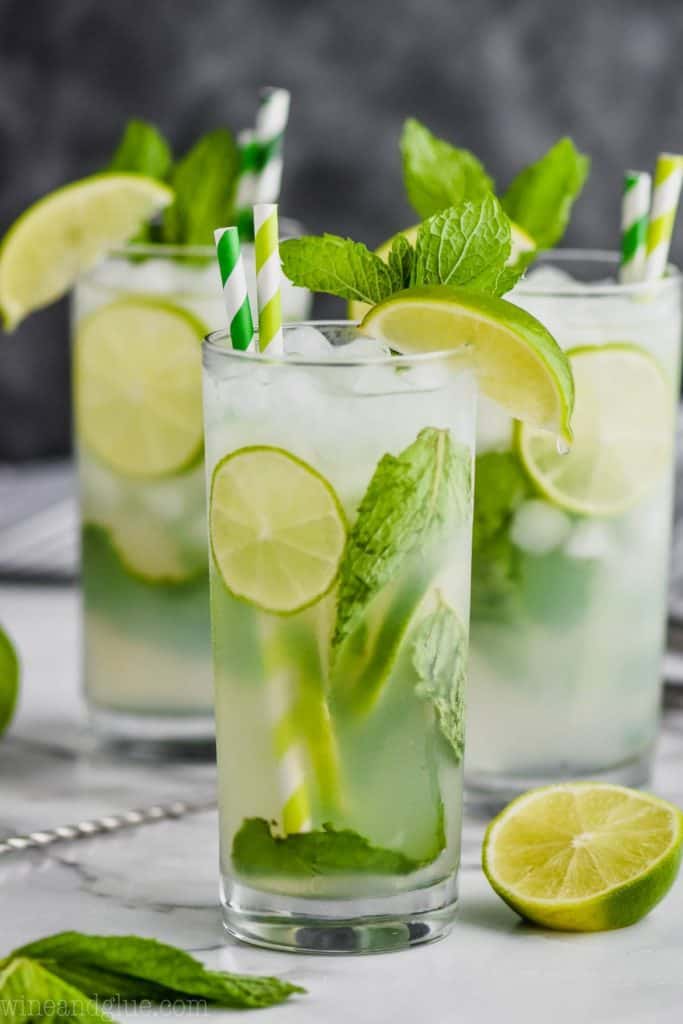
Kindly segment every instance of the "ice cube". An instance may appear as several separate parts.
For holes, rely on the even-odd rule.
[[[525,502],[516,510],[509,535],[516,546],[533,555],[543,555],[555,549],[566,541],[571,531],[571,522],[567,515],[559,509],[545,501],[533,499]]]
[[[601,559],[608,555],[613,545],[609,529],[604,523],[597,520],[583,520],[575,525],[564,547],[564,552],[568,557],[578,559]]]
[[[321,332],[309,325],[303,325],[293,330],[289,330],[285,332],[284,346],[286,355],[302,359],[316,360],[333,358],[334,348]]]
[[[504,451],[510,448],[512,440],[513,421],[508,413],[502,407],[492,400],[483,396],[479,396],[477,420],[476,449],[478,455],[490,451]]]
[[[520,285],[521,290],[530,285],[533,289],[541,289],[545,291],[560,290],[571,286],[575,286],[577,282],[570,274],[558,267],[547,265],[541,265],[529,271]]]
[[[389,347],[375,339],[364,337],[359,337],[344,345],[334,348],[333,358],[342,361],[352,361],[357,360],[362,361],[381,360],[390,357],[391,353]]]

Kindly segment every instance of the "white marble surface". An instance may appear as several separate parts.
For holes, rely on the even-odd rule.
[[[221,930],[216,896],[216,820],[211,812],[110,837],[53,848],[49,855],[13,855],[0,862],[0,955],[24,941],[68,927],[95,933],[140,933],[179,945],[202,957],[210,965],[238,971],[279,974],[307,987],[309,994],[258,1014],[259,1021],[373,1024],[377,1022],[441,1024],[523,1024],[594,1022],[677,1024],[683,1019],[683,876],[665,902],[640,924],[620,932],[592,935],[550,933],[525,926],[491,891],[477,865],[480,825],[467,823],[460,913],[452,935],[437,944],[388,955],[354,958],[317,958],[265,952],[227,941]],[[213,791],[213,766],[119,766],[89,751],[78,684],[77,593],[67,588],[0,587],[0,619],[13,635],[22,657],[24,679],[20,708],[12,730],[0,744],[0,836],[170,799],[202,797]],[[683,804],[683,726],[669,716],[660,746],[654,789]],[[166,1014],[134,1014],[137,1024]],[[217,1011],[212,1017],[228,1020],[234,1013]],[[132,1022],[132,1013],[119,1019]]]

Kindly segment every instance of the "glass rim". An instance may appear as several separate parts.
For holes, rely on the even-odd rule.
[[[266,352],[235,350],[225,343],[230,334],[226,328],[205,335],[202,346],[203,350],[222,357],[257,366],[270,365],[295,366],[336,369],[346,369],[357,367],[377,366],[406,367],[447,360],[451,362],[461,362],[463,371],[472,370],[472,365],[466,360],[469,350],[468,345],[459,350],[445,349],[409,355],[389,355],[378,358],[353,356],[347,359],[337,358],[333,359],[315,358],[304,356],[270,355]],[[328,328],[338,328],[357,329],[360,321],[341,319],[327,319],[290,322],[283,324],[283,331],[287,332],[305,327],[311,327],[317,330]],[[253,337],[258,341],[258,330]],[[368,337],[360,333],[358,337]]]
[[[207,257],[207,259],[215,259],[215,246],[211,245],[149,242],[133,242],[109,248],[104,255],[105,258],[121,258],[131,256],[146,256],[169,257],[181,256]],[[290,237],[297,237],[303,234],[306,229],[302,223],[292,218],[283,217],[279,219],[280,241]],[[242,241],[242,245],[253,246],[253,241]]]
[[[588,298],[641,296],[645,294],[679,288],[683,279],[681,272],[674,264],[667,263],[666,276],[653,280],[628,283],[595,283],[580,281],[574,281],[564,284],[534,285],[533,278],[529,280],[522,278],[510,293],[503,297],[508,300],[515,295],[519,296],[561,299],[565,297],[575,297],[579,296]],[[565,262],[569,264],[582,262],[605,265],[614,270],[618,269],[621,254],[613,250],[571,247],[552,249],[539,253],[535,267],[542,263],[551,264]]]

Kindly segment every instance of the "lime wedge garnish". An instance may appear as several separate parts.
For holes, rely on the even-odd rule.
[[[574,931],[595,931],[622,927],[638,921],[664,897],[674,881],[680,864],[683,835],[683,817],[677,807],[653,796],[619,786],[588,782],[564,784],[533,790],[513,801],[489,825],[483,845],[483,869],[494,890],[524,918],[549,928]]]
[[[335,581],[346,538],[346,522],[341,504],[331,485],[312,467],[282,448],[254,446],[240,449],[226,456],[214,469],[211,486],[209,517],[210,542],[215,563],[228,590],[235,596],[276,614],[293,614],[316,602],[327,593]]]
[[[544,495],[562,508],[581,514],[606,516],[619,514],[633,504],[656,483],[669,464],[673,437],[673,391],[656,361],[642,349],[627,344],[610,344],[602,346],[577,348],[568,353],[576,388],[576,399],[572,422],[574,441],[568,454],[559,453],[554,439],[526,424],[520,427],[518,437],[519,451],[526,470]]]
[[[533,251],[536,247],[535,242],[523,229],[513,222],[510,222],[511,236],[511,252],[508,261],[508,265],[513,265],[522,253]],[[375,252],[386,263],[394,241],[400,234],[404,236],[411,245],[415,245],[420,224],[409,227],[399,232],[378,246]],[[350,300],[347,306],[348,318],[355,321],[361,321],[371,308],[368,304],[355,300]]]
[[[0,736],[7,729],[13,716],[17,701],[19,685],[19,664],[17,655],[11,642],[4,630],[0,626]]]
[[[104,173],[84,179],[54,191],[28,208],[8,230],[0,247],[0,309],[6,330],[11,330],[28,314],[64,295],[82,273],[88,269],[110,248],[124,243],[137,233],[142,224],[172,202],[173,190],[155,180],[138,174]]]
[[[198,320],[184,310],[171,304],[140,298],[129,298],[101,307],[81,321],[76,333],[74,356],[76,424],[79,438],[97,458],[115,471],[127,475],[148,478],[166,476],[187,468],[200,455],[202,448],[201,353],[200,341],[207,330]]]
[[[464,362],[476,369],[481,390],[501,405],[513,416],[569,440],[571,436],[570,421],[574,397],[573,380],[567,357],[541,323],[525,311],[504,300],[445,285],[438,285],[402,291],[372,308],[361,324],[361,332],[382,341],[404,354],[419,354],[444,350],[462,354]]]

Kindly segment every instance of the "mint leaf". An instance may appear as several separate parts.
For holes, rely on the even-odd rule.
[[[408,199],[421,218],[425,219],[449,206],[457,205],[465,199],[477,197],[494,188],[493,180],[488,176],[479,160],[467,150],[457,148],[433,135],[425,126],[415,119],[408,119],[404,125],[400,145],[403,161],[404,180]]]
[[[509,613],[511,600],[517,596],[521,585],[521,555],[510,539],[509,533],[515,511],[532,493],[532,487],[517,456],[512,451],[500,452],[490,451],[476,458],[472,569],[472,621],[486,619],[497,620]]]
[[[411,284],[417,286],[435,284],[450,284],[497,296],[509,289],[510,276],[506,263],[510,255],[510,223],[498,201],[491,192],[480,198],[467,201],[432,216],[421,225],[418,231]]]
[[[348,536],[340,567],[336,621],[332,643],[335,648],[358,626],[368,605],[384,586],[398,574],[411,554],[416,551],[425,559],[426,547],[437,542],[444,532],[466,516],[469,506],[471,483],[469,452],[451,439],[449,431],[428,427],[421,431],[416,440],[398,456],[385,454],[379,462],[360,505],[357,519]]]
[[[150,939],[133,936],[94,936],[73,932],[63,932],[29,944],[11,953],[10,963],[16,958],[35,963],[55,978],[56,982],[71,985],[83,998],[111,999],[115,998],[148,999],[157,1002],[169,998],[192,1000],[202,999],[224,1007],[252,1008],[275,1005],[301,989],[275,978],[237,975],[209,970],[186,952]]]
[[[387,263],[391,277],[392,291],[399,291],[409,287],[411,282],[415,253],[413,247],[404,235],[399,235],[393,240]]]
[[[394,290],[391,273],[388,267],[376,254],[369,251],[365,245],[330,234],[319,236],[308,236],[284,241],[280,247],[281,260],[285,274],[294,284],[315,291],[326,292],[349,300],[354,299],[374,305],[391,295]]]
[[[232,222],[234,196],[239,167],[239,156],[236,144],[230,132],[224,129],[218,129],[203,136],[174,167],[169,180],[176,197],[174,203],[165,210],[162,229],[163,241],[170,244],[213,245],[213,232],[216,227]]]
[[[434,860],[445,844],[443,833],[439,837],[439,846],[430,861],[418,861],[408,857],[401,852],[374,846],[363,836],[350,829],[335,829],[333,825],[326,823],[321,830],[292,834],[285,837],[274,836],[267,821],[260,817],[245,820],[233,839],[232,858],[235,869],[243,876],[253,875],[284,876],[288,878],[307,878],[339,874],[406,875]]]
[[[419,623],[414,635],[413,646],[413,664],[420,681],[415,690],[419,696],[430,701],[436,710],[442,732],[450,744],[458,761],[462,759],[464,750],[465,706],[464,696],[467,660],[467,634],[455,611],[440,598],[438,608]]]
[[[112,1019],[81,991],[61,980],[39,963],[23,957],[18,957],[10,960],[0,972],[0,1009],[3,1020],[10,1024],[52,1024],[57,1021],[67,1020],[75,1024],[111,1024]]]
[[[108,167],[109,171],[139,173],[162,181],[166,180],[171,169],[172,159],[170,147],[165,139],[154,125],[135,119],[128,122],[123,135]]]
[[[532,236],[539,248],[550,248],[560,240],[567,226],[572,204],[579,194],[588,175],[590,164],[589,158],[579,152],[570,138],[562,138],[539,160],[524,170],[515,178],[502,198],[502,204],[509,217]]]

